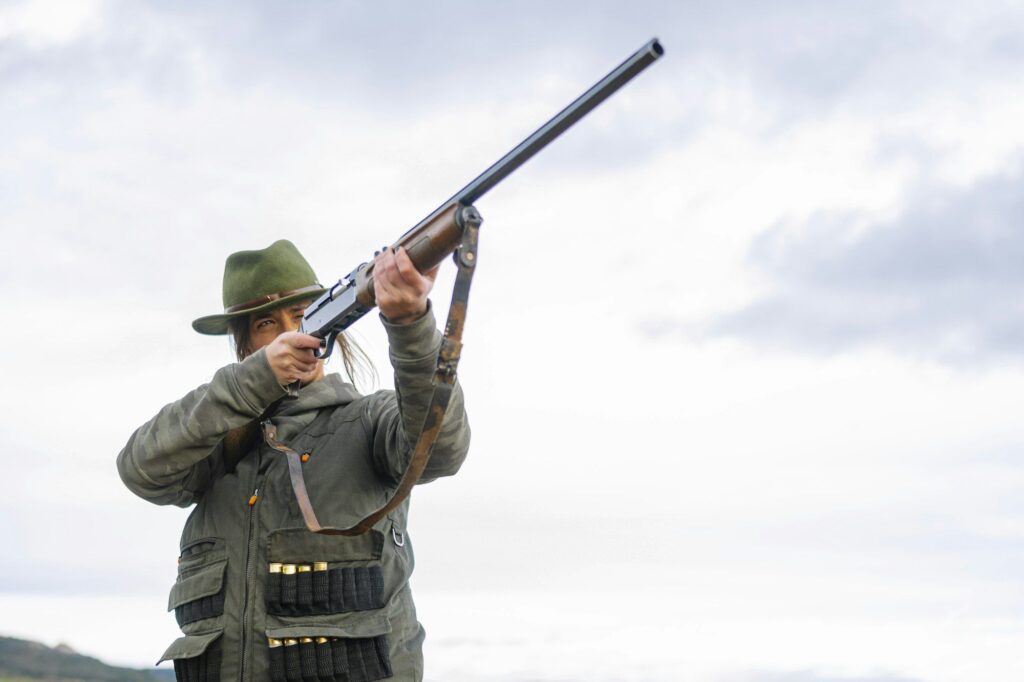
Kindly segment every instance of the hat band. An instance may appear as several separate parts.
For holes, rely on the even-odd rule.
[[[318,284],[314,284],[305,287],[278,293],[262,296],[255,299],[231,306],[225,309],[225,314],[235,313],[264,305],[288,297],[307,292],[315,292],[324,288]]]

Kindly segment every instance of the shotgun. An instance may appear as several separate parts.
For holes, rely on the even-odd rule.
[[[321,526],[306,490],[300,455],[277,439],[276,427],[268,417],[278,405],[271,405],[259,420],[229,432],[224,439],[225,461],[229,471],[252,446],[261,426],[266,444],[286,456],[294,495],[308,530],[319,534],[351,536],[364,533],[405,499],[422,474],[441,426],[455,380],[470,282],[475,265],[477,232],[482,219],[472,204],[663,54],[663,48],[655,37],[546,123],[399,238],[390,248],[404,248],[417,269],[423,273],[455,252],[458,272],[453,292],[452,304],[438,356],[430,405],[406,470],[387,502],[353,526],[342,529]],[[300,331],[321,339],[321,347],[313,352],[316,357],[325,358],[331,354],[338,335],[376,307],[372,275],[374,265],[370,262],[360,264],[305,309]]]
[[[456,250],[461,242],[467,221],[473,216],[479,217],[472,205],[506,177],[661,56],[665,51],[655,37],[638,50],[570,104],[404,234],[392,245],[392,249],[405,248],[412,262],[421,273],[430,269]],[[375,307],[371,262],[359,265],[306,308],[300,331],[322,339],[323,343],[317,357],[327,357],[331,353],[337,336]]]

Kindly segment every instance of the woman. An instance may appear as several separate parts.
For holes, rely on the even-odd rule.
[[[437,271],[420,274],[404,252],[387,250],[376,259],[373,278],[381,318],[388,335],[396,389],[363,396],[336,374],[324,374],[323,362],[312,355],[320,340],[297,331],[304,306],[324,291],[307,262],[289,241],[280,240],[266,249],[232,254],[225,264],[223,295],[225,313],[198,318],[192,327],[203,334],[232,334],[240,361],[218,370],[212,380],[167,406],[134,433],[116,460],[121,478],[134,493],[155,504],[195,505],[182,534],[177,580],[168,600],[185,635],[172,644],[161,660],[173,660],[178,679],[193,682],[228,680],[422,680],[422,627],[418,623],[408,583],[414,560],[406,530],[408,499],[366,534],[352,537],[316,535],[306,529],[291,488],[285,458],[259,439],[239,453],[225,445],[225,435],[270,412],[279,439],[301,454],[307,490],[321,524],[346,529],[383,504],[403,473],[431,397],[431,382],[440,336],[427,298]],[[455,474],[466,456],[470,435],[457,386],[423,480]],[[341,340],[346,367],[351,371],[353,355]],[[297,381],[303,386],[292,395],[285,389]]]

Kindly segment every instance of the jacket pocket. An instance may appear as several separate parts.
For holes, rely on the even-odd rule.
[[[320,561],[335,562],[380,560],[383,551],[384,535],[379,530],[373,529],[361,535],[351,537],[322,535],[309,532],[306,528],[288,528],[271,531],[268,540],[268,554],[271,562],[294,563],[301,561]]]
[[[373,530],[363,535],[351,537],[314,535],[303,529],[281,529],[270,533],[268,548],[269,563],[265,591],[268,614],[279,616],[315,616],[374,610],[384,607],[384,579],[381,565],[384,537],[380,531]]]
[[[378,564],[367,566],[350,566],[316,562],[312,564],[271,564],[268,569],[265,593],[268,614],[279,616],[313,616],[375,610],[385,606],[384,579],[382,567]]]
[[[388,636],[392,627],[386,617],[379,615],[342,625],[312,622],[297,626],[269,627],[266,632],[270,660],[271,682],[317,681],[322,682],[341,680],[352,682],[371,682],[392,676]]]
[[[181,553],[178,559],[178,575],[180,579],[205,566],[227,558],[227,554],[223,539],[211,537],[207,537],[194,540],[182,546]]]
[[[222,649],[221,639],[222,628],[207,633],[187,635],[174,641],[156,664],[169,660],[173,661],[175,674],[177,682],[220,682],[221,675]]]
[[[183,628],[197,622],[220,616],[224,613],[224,579],[227,563],[226,558],[189,571],[184,577],[180,576],[170,592],[168,600],[168,611],[174,610],[179,627]]]

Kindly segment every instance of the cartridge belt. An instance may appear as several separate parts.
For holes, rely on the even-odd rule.
[[[393,676],[390,658],[390,644],[386,635],[364,638],[340,638],[323,636],[282,639],[268,638],[270,682],[372,682]]]
[[[265,590],[268,614],[293,616],[320,615],[380,609],[385,605],[383,572],[381,566],[349,566],[329,568],[326,562],[316,562],[312,566],[276,563],[270,564]]]

